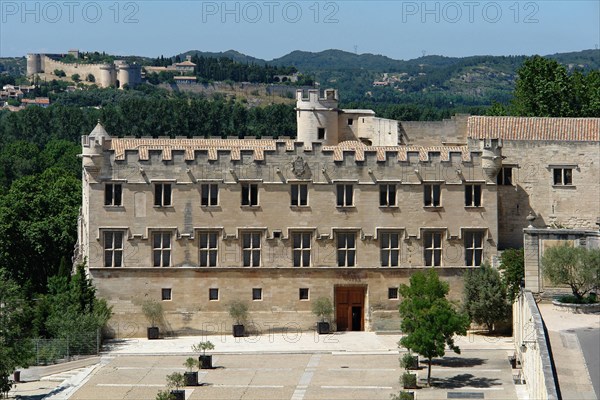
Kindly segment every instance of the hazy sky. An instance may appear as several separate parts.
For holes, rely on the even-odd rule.
[[[294,50],[319,51],[332,48],[361,53],[381,54],[398,59],[409,59],[432,54],[451,56],[484,55],[547,54],[597,48],[600,43],[600,0],[574,1],[333,1],[149,1],[74,1],[68,0],[46,1],[0,0],[0,57],[21,56],[29,52],[65,52],[72,47],[87,51],[104,51],[118,55],[170,56],[187,50],[222,51],[234,49],[243,53],[268,60],[282,56]]]

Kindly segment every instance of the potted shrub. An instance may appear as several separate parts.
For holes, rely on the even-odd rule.
[[[418,357],[417,355],[413,355],[410,351],[406,353],[401,357],[400,362],[400,367],[404,368],[406,371],[411,370],[415,370],[419,368],[419,364]]]
[[[184,363],[184,366],[189,370],[184,373],[185,382],[185,386],[198,386],[198,372],[192,370],[199,365],[195,358],[189,356]]]
[[[166,376],[167,386],[170,390],[170,395],[173,400],[185,400],[185,390],[179,389],[185,385],[185,380],[184,375],[178,372],[175,372]]]
[[[147,339],[159,339],[159,328],[155,325],[160,319],[163,313],[162,304],[154,300],[146,300],[142,305],[142,311],[151,326],[147,328]]]
[[[203,352],[199,357],[198,361],[198,365],[200,369],[212,369],[212,355],[206,355],[206,350],[214,350],[214,344],[209,341],[203,341],[193,345],[191,349],[195,352]]]
[[[169,391],[167,390],[165,391],[159,391],[156,396],[155,399],[156,400],[172,400],[172,397]]]
[[[416,389],[417,387],[417,376],[416,374],[412,374],[407,371],[402,374],[401,378],[401,382],[403,386],[404,389]]]
[[[315,315],[321,319],[321,321],[317,322],[317,332],[320,334],[326,334],[330,332],[330,325],[328,321],[326,321],[331,315],[333,312],[333,307],[332,303],[330,299],[326,297],[321,297],[316,299],[312,307],[312,311]]]
[[[248,307],[246,303],[241,301],[233,301],[229,306],[229,313],[232,318],[235,322],[233,326],[233,337],[244,337],[245,329],[243,323],[247,320]]]
[[[391,400],[412,400],[416,399],[415,392],[411,391],[403,391],[405,390],[401,391],[396,395],[391,395]]]

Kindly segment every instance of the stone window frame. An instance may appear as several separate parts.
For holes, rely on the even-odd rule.
[[[573,180],[574,175],[573,171],[577,169],[577,165],[549,165],[552,172],[552,187],[575,187]]]
[[[161,288],[161,301],[172,301],[173,299],[173,297],[172,288]]]
[[[351,268],[356,267],[357,263],[357,250],[358,232],[354,230],[339,230],[335,231],[336,253],[336,263],[338,267],[347,268]],[[353,237],[354,245],[352,246],[348,246],[348,238]],[[340,248],[340,241],[342,238],[346,238],[344,241],[344,246]],[[340,263],[341,259],[340,257],[342,253],[339,252],[343,252],[343,265]],[[349,263],[350,258],[349,257],[350,253],[352,256],[352,263]]]
[[[241,182],[241,207],[246,208],[259,207],[260,202],[259,193],[259,186],[257,182]],[[255,195],[252,194],[255,189]]]
[[[295,268],[307,268],[312,266],[312,258],[313,236],[312,231],[304,230],[294,230],[290,232],[291,245],[292,253],[292,266]],[[301,235],[300,243],[300,247],[296,247],[296,237]],[[304,265],[305,255],[306,252],[308,252],[308,265]],[[308,247],[304,247],[305,241],[305,235],[308,235]],[[296,257],[297,251],[299,254],[299,265],[296,265]]]
[[[384,208],[398,208],[398,185],[395,183],[379,183],[379,207]],[[390,197],[393,193],[393,202],[390,202]],[[389,190],[392,188],[393,186],[393,190]]]
[[[262,301],[263,299],[263,289],[261,288],[252,288],[252,301]]]
[[[423,182],[423,206],[426,208],[433,209],[442,208],[442,184],[439,182]],[[436,188],[439,189],[436,194]],[[435,202],[437,196],[437,204]]]
[[[173,254],[174,234],[173,230],[157,229],[153,229],[150,233],[150,237],[152,250],[151,257],[151,264],[153,268],[167,268],[173,266],[172,259]],[[164,265],[164,252],[169,251],[168,265]],[[160,252],[160,260],[159,265],[156,265],[156,252]],[[165,235],[168,235],[169,239],[169,246],[167,247],[164,246],[164,238],[168,236]],[[159,235],[161,236],[160,244],[159,242],[160,247],[157,247],[155,237]]]
[[[108,207],[123,208],[123,187],[122,183],[114,182],[108,182],[104,184],[104,206]]]
[[[154,196],[153,206],[156,208],[173,207],[173,181],[157,181],[153,182]],[[166,193],[169,193],[167,198]]]
[[[240,232],[241,241],[240,245],[241,251],[241,256],[242,267],[247,268],[257,268],[262,266],[262,251],[263,243],[262,245],[263,232],[259,230],[248,230]],[[244,242],[247,235],[250,235],[249,243],[250,247],[244,247]],[[258,252],[258,264],[253,266],[256,255],[255,257],[255,252]],[[254,247],[255,244],[254,235],[258,235],[258,247]],[[245,252],[249,252],[248,265],[246,265]]]
[[[402,247],[401,243],[403,231],[399,230],[386,229],[378,232],[378,238],[380,245],[379,247],[380,251],[380,267],[387,268],[393,268],[400,267],[401,263],[400,264],[401,247]],[[394,251],[397,251],[397,265],[391,265],[391,258]],[[397,235],[397,247],[391,247],[392,241],[391,235]],[[389,252],[386,258],[388,259],[388,265],[384,265],[384,256],[383,258],[384,251]],[[387,247],[383,247],[384,245],[384,237],[389,235],[388,240],[389,243]]]
[[[121,268],[125,266],[124,257],[125,238],[127,233],[125,229],[114,229],[108,228],[106,229],[101,229],[102,244],[103,252],[103,267],[108,268]],[[116,233],[121,233],[121,248],[114,247],[114,238]],[[115,265],[115,256],[114,258],[115,251],[120,252],[121,256],[120,265]],[[109,248],[106,247],[108,234],[113,235],[112,246]],[[111,252],[111,265],[106,265],[107,257],[106,259],[107,252]]]
[[[209,288],[208,299],[210,301],[219,301],[220,299],[220,292],[219,288]],[[213,293],[216,293],[216,297],[213,296]]]
[[[351,208],[355,207],[354,194],[354,183],[342,182],[338,182],[336,185],[336,208]],[[350,201],[348,203],[348,197],[350,197]]]
[[[308,288],[299,288],[299,301],[310,301],[310,289]]]
[[[214,229],[198,229],[196,234],[197,238],[198,252],[198,266],[202,268],[214,268],[218,266],[219,258],[219,239],[222,234],[220,230]],[[215,247],[210,247],[210,236],[207,236],[206,247],[201,246],[201,242],[204,235],[215,235]],[[206,252],[206,265],[202,265],[203,252]],[[211,265],[211,254],[214,254],[214,265]]]
[[[400,296],[399,295],[399,287],[397,286],[393,287],[389,287],[388,290],[388,300],[399,300]]]
[[[465,266],[470,267],[478,267],[482,265],[484,261],[484,254],[486,237],[487,229],[477,229],[472,228],[468,229],[462,229],[462,235],[464,250],[465,262]],[[476,246],[476,235],[480,235],[480,246]],[[479,257],[479,263],[477,263],[477,252],[479,251]],[[471,243],[467,243],[471,237],[472,238]],[[469,252],[472,252],[471,256],[469,258]]]
[[[200,184],[200,206],[205,208],[208,207],[219,207],[219,196],[220,188],[218,182],[204,182]],[[217,189],[215,191],[216,193],[213,199],[213,189]]]
[[[443,252],[444,248],[443,243],[445,234],[444,230],[440,229],[426,229],[422,234],[423,256],[424,266],[431,267],[444,267],[443,258]],[[439,246],[436,246],[436,241],[434,235],[439,235]],[[436,253],[439,253],[439,265],[435,263],[436,259],[435,257]],[[431,246],[426,245],[431,237]],[[427,254],[431,254],[429,258]]]
[[[308,183],[296,182],[290,184],[290,207],[309,207],[309,192]],[[304,188],[304,192],[305,190],[304,199],[302,193]],[[293,203],[296,202],[296,204]]]
[[[497,176],[496,181],[497,186],[515,186],[513,170],[517,169],[519,167],[515,165],[503,165],[500,169]],[[506,171],[511,171],[508,175]]]
[[[483,189],[484,183],[474,182],[468,182],[464,184],[465,201],[465,205],[464,203],[465,208],[479,208],[483,207],[482,203],[483,197]]]

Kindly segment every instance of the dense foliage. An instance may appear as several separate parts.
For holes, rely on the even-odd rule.
[[[507,249],[502,252],[500,259],[500,266],[499,268],[502,272],[502,280],[507,290],[507,295],[511,302],[515,300],[519,293],[522,281],[524,278],[524,250],[522,249]]]
[[[510,314],[510,305],[509,300],[506,294],[506,288],[501,279],[499,272],[488,264],[484,263],[480,268],[468,270],[464,275],[464,295],[463,308],[471,320],[479,324],[485,325],[489,332],[493,331],[497,323],[505,321]]]
[[[600,287],[600,249],[589,249],[582,247],[575,247],[567,245],[553,247],[546,249],[542,258],[542,270],[544,275],[553,285],[565,285],[569,287],[577,302],[583,302],[583,299],[586,294]]]
[[[460,355],[460,348],[454,344],[454,335],[465,335],[470,323],[469,316],[456,310],[446,297],[449,291],[449,285],[445,282],[441,281],[434,269],[430,269],[426,272],[416,272],[410,276],[410,285],[400,285],[399,289],[402,299],[399,309],[401,319],[401,330],[405,334],[398,344],[428,359],[428,374],[427,381],[430,385],[431,373],[431,362],[434,357],[443,357],[447,347]]]

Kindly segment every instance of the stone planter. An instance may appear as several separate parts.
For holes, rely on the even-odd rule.
[[[561,311],[569,312],[579,314],[597,313],[600,312],[600,303],[586,304],[563,303],[553,299],[552,304],[556,307]]]

